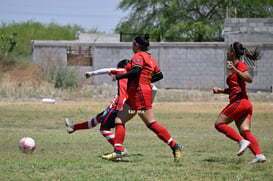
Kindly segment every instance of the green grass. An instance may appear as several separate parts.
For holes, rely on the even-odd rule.
[[[78,122],[85,121],[108,106],[108,102],[99,103],[90,101],[91,102],[60,102],[55,105],[30,102],[0,103],[0,174],[1,180],[131,180],[230,180],[272,180],[272,174],[273,166],[272,162],[273,138],[273,115],[273,103],[254,103],[254,113],[252,121],[252,131],[258,140],[263,151],[267,158],[267,163],[252,165],[248,163],[254,158],[249,149],[240,157],[236,156],[238,145],[215,130],[214,121],[226,103],[154,103],[154,109],[157,121],[168,129],[174,139],[185,146],[181,162],[174,164],[171,150],[148,129],[137,116],[127,124],[126,129],[125,147],[129,150],[129,154],[122,162],[118,163],[100,159],[101,155],[112,152],[113,148],[104,139],[99,133],[98,126],[90,130],[77,131],[69,136],[66,132],[63,121],[66,116]],[[19,151],[18,142],[23,136],[30,136],[36,140],[37,148],[32,154],[24,154]]]

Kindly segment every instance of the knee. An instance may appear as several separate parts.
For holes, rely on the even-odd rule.
[[[244,137],[251,131],[249,130],[240,130],[240,135]]]
[[[151,128],[154,123],[156,123],[156,121],[155,121],[151,123],[147,123],[147,125],[145,122],[145,125],[149,128]]]
[[[214,128],[215,126],[215,129],[219,131],[220,129],[221,131],[221,129],[224,125],[225,124],[221,124],[217,123],[219,124],[215,123]]]
[[[115,118],[115,122],[116,126],[118,124],[123,124],[122,120],[118,117]]]
[[[214,125],[215,129],[219,130],[218,129],[218,127],[221,125],[216,123]]]

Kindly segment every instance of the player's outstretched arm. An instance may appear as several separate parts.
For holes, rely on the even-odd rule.
[[[91,76],[96,75],[106,74],[110,74],[117,71],[120,71],[120,69],[114,68],[101,68],[103,69],[94,70],[96,71],[86,72],[85,75],[87,79]]]

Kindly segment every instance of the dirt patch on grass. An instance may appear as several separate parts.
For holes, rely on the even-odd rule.
[[[42,80],[42,78],[39,72],[40,72],[38,66],[34,65],[36,64],[29,63],[26,63],[22,64],[18,64],[13,66],[5,67],[1,67],[3,74],[2,84],[3,83],[7,82],[11,83],[18,84],[18,83],[26,86],[31,86],[34,84],[36,84]]]

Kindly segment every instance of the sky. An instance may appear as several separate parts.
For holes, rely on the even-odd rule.
[[[79,25],[86,30],[90,30],[93,28],[97,28],[98,31],[108,33],[113,33],[116,26],[128,13],[117,9],[120,0],[57,0],[0,0],[0,23],[4,23],[21,22],[31,21],[40,22],[46,24],[53,22],[60,25]]]

